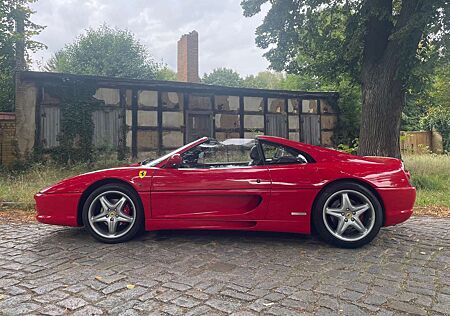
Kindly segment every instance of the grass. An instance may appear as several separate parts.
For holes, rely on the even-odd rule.
[[[42,189],[58,182],[63,179],[87,172],[110,167],[123,165],[124,164],[116,161],[104,161],[94,164],[79,164],[68,166],[61,166],[53,164],[34,164],[24,169],[8,170],[0,170],[0,205],[4,202],[15,202],[13,206],[22,209],[34,209],[34,194]]]
[[[33,195],[41,189],[57,182],[62,179],[82,173],[103,168],[120,165],[120,162],[104,160],[93,165],[81,164],[66,166],[35,164],[25,169],[12,171],[0,170],[0,202],[13,202],[18,203],[15,207],[22,209],[32,209],[34,201]],[[432,213],[441,212],[450,213],[450,155],[437,155],[425,154],[423,155],[410,155],[404,156],[405,165],[412,175],[412,182],[418,188],[416,206],[420,209],[422,208],[427,210],[415,213],[421,213],[430,215],[429,210],[433,209],[438,211],[432,211]]]
[[[450,208],[450,155],[444,155],[425,154],[421,155],[407,155],[403,157],[407,169],[411,172],[413,185],[417,187],[417,195],[416,206],[420,207],[433,206]]]

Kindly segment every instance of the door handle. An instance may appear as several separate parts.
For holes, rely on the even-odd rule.
[[[258,179],[257,178],[256,183],[260,184],[258,183],[261,183],[261,181],[262,180]]]
[[[255,179],[257,180],[249,180],[248,182],[251,184],[260,184],[263,182],[259,179]]]

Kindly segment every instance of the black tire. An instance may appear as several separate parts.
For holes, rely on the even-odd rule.
[[[344,182],[339,182],[330,185],[323,190],[318,197],[314,205],[313,214],[313,224],[316,231],[323,240],[329,244],[343,248],[356,248],[361,247],[371,242],[377,235],[383,223],[383,209],[381,204],[377,197],[367,188],[355,182],[346,181]],[[370,229],[363,233],[359,232],[352,228],[356,235],[354,238],[361,238],[357,240],[341,240],[347,236],[338,237],[337,230],[332,233],[332,228],[329,223],[324,220],[329,220],[336,215],[330,216],[325,214],[325,203],[329,203],[336,196],[334,204],[340,195],[347,193],[348,198],[352,193],[356,199],[364,196],[371,203],[365,203],[372,206],[367,217]],[[346,213],[345,217],[342,212],[342,217],[345,222],[354,221],[351,214]],[[341,219],[337,216],[337,222]],[[343,206],[338,204],[339,208]],[[346,218],[347,215],[351,217]]]
[[[95,239],[104,243],[114,244],[128,241],[134,238],[144,230],[144,215],[142,202],[136,193],[125,184],[117,183],[110,183],[102,186],[93,191],[88,197],[83,205],[82,216],[82,220],[85,228]],[[127,232],[116,238],[113,236],[107,238],[99,234],[96,230],[101,230],[97,227],[93,227],[94,224],[89,221],[89,209],[94,201],[103,194],[113,191],[118,192],[125,195],[133,202],[129,204],[134,206],[134,210],[133,214],[134,220],[129,226],[132,227],[126,227]]]

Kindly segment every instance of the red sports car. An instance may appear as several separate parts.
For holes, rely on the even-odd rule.
[[[255,139],[231,139],[221,142],[206,137],[193,142],[155,160],[129,166],[91,172],[67,179],[36,194],[37,220],[43,223],[72,226],[84,226],[98,240],[108,243],[125,242],[144,230],[183,229],[215,229],[290,232],[309,234],[313,229],[327,242],[342,247],[354,248],[369,243],[377,234],[382,226],[395,225],[408,219],[412,213],[416,192],[410,183],[410,176],[399,159],[376,157],[361,157],[276,137],[260,136]]]

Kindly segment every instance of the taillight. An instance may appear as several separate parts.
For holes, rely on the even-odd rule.
[[[409,171],[405,170],[405,173],[409,181],[411,181],[411,175]]]
[[[406,169],[403,161],[401,161],[401,167],[405,174],[407,178],[409,183],[411,184],[411,176],[410,172]]]

